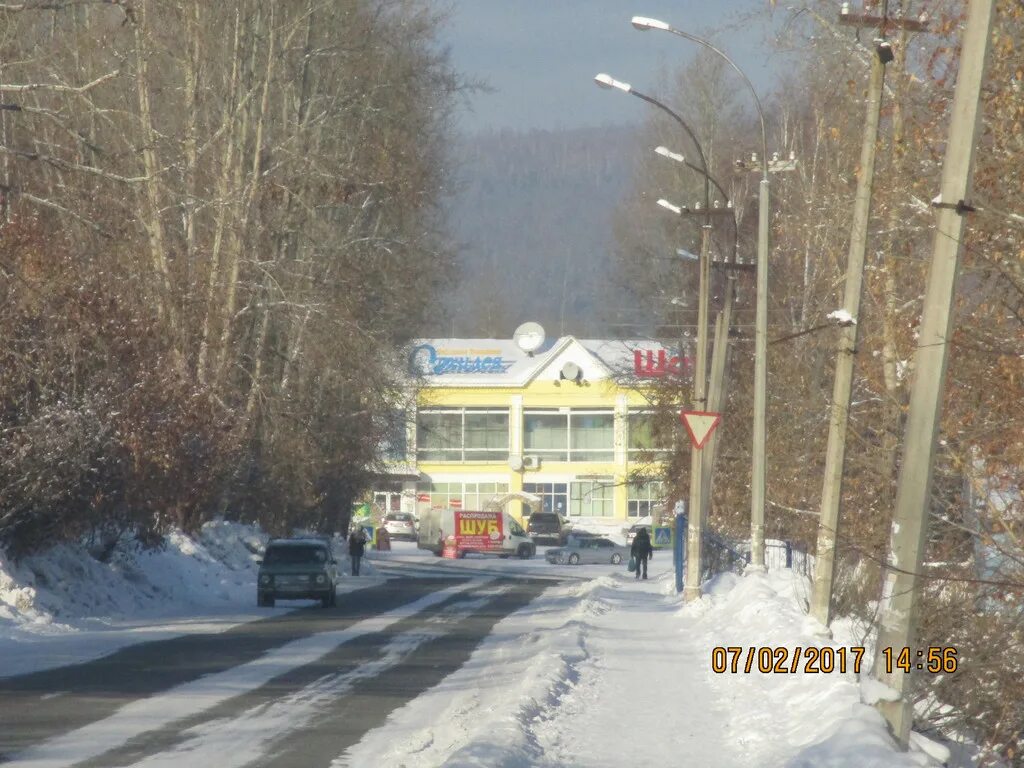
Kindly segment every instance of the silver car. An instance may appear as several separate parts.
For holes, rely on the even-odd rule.
[[[617,565],[629,556],[629,548],[603,536],[595,536],[582,538],[570,537],[569,543],[564,547],[549,549],[544,557],[552,564],[600,564],[609,563]]]
[[[415,519],[411,513],[394,512],[384,516],[383,525],[392,539],[404,538],[413,541],[417,540],[417,529]]]

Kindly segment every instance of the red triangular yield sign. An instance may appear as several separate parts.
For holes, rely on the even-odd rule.
[[[713,412],[681,411],[681,420],[690,434],[693,445],[696,449],[702,449],[721,420],[721,414]]]

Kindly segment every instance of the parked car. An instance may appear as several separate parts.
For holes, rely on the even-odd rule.
[[[387,514],[384,518],[383,523],[384,528],[392,538],[397,539],[401,538],[413,541],[417,540],[417,527],[415,517],[410,513],[395,512]]]
[[[549,543],[557,545],[564,545],[571,530],[570,522],[556,513],[544,512],[536,512],[530,516],[527,525],[527,532],[535,543]]]
[[[629,547],[618,544],[606,537],[600,536],[589,536],[580,538],[572,537],[567,546],[548,550],[545,556],[548,561],[553,564],[560,564],[567,563],[571,565],[584,564],[597,564],[610,563],[616,566],[629,556]]]
[[[276,599],[318,599],[325,608],[335,605],[338,571],[329,540],[313,538],[295,538],[291,539],[272,539],[268,544],[260,564],[257,580],[257,601],[259,606],[273,607]]]

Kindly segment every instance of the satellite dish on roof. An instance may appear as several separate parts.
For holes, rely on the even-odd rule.
[[[543,328],[539,323],[533,322],[528,322],[519,326],[513,334],[513,338],[518,347],[530,356],[545,342],[545,332]]]
[[[560,374],[561,378],[567,380],[579,382],[582,377],[582,370],[578,365],[572,362],[566,362],[561,369]]]

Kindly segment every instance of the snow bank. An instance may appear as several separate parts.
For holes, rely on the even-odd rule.
[[[195,539],[173,531],[162,548],[146,550],[133,539],[119,542],[105,563],[94,558],[84,546],[64,544],[13,563],[0,550],[0,658],[4,659],[0,675],[13,675],[102,656],[128,644],[193,631],[217,631],[242,621],[265,615],[254,610],[256,560],[268,537],[250,526],[220,521],[207,523]]]
[[[876,699],[880,692],[868,685],[863,691],[849,663],[847,672],[808,674],[800,669],[796,672],[743,672],[744,654],[738,673],[713,674],[710,670],[712,648],[721,646],[756,647],[788,648],[791,655],[795,647],[841,647],[823,636],[802,610],[808,587],[806,579],[787,569],[764,574],[752,573],[741,578],[727,573],[712,581],[700,602],[680,609],[683,616],[695,620],[684,630],[708,662],[707,680],[720,699],[729,703],[727,727],[748,753],[762,755],[762,765],[778,765],[787,768],[906,768],[935,765],[924,753],[899,753],[878,711],[864,703],[863,695]],[[865,654],[862,671],[866,680],[870,657]]]
[[[255,582],[255,561],[267,538],[250,527],[224,522],[206,523],[196,541],[177,531],[171,533],[162,548],[146,550],[134,540],[119,543],[107,562],[99,562],[83,546],[61,545],[13,564],[0,553],[0,627],[42,634],[53,631],[66,631],[70,622],[83,618],[93,619],[145,615],[163,615],[172,607],[214,606],[236,602],[244,591],[248,599]]]

